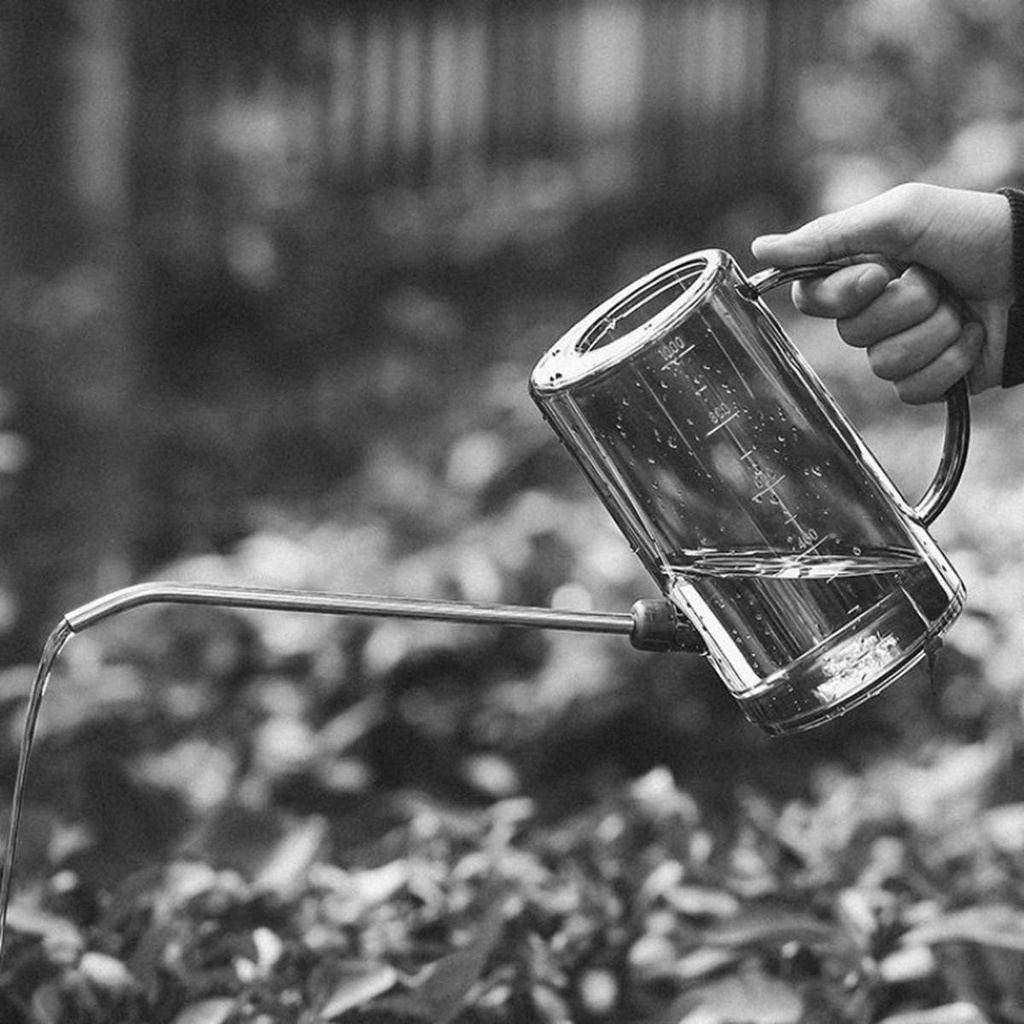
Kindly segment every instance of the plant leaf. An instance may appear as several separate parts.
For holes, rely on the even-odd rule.
[[[318,816],[312,816],[289,830],[275,847],[259,870],[254,881],[255,888],[270,892],[290,892],[301,883],[314,860],[323,847],[328,829],[326,820]]]
[[[223,1024],[238,1005],[235,999],[223,997],[206,999],[190,1004],[181,1010],[173,1019],[172,1024]]]
[[[966,1002],[958,1002],[926,1009],[914,1010],[895,1014],[883,1019],[879,1024],[989,1024],[989,1018],[974,1004]]]
[[[389,965],[372,962],[343,960],[320,964],[310,985],[320,990],[315,994],[316,1014],[319,1020],[333,1020],[349,1010],[359,1007],[392,988],[398,979],[397,971]]]
[[[1024,951],[1024,912],[1003,903],[969,908],[942,915],[907,932],[903,937],[904,943],[913,944],[938,945],[956,943],[971,943],[983,946]]]
[[[686,994],[681,1002],[684,1011],[677,1024],[693,1024],[710,1020],[732,1024],[797,1024],[803,1018],[804,1001],[792,986],[769,976],[756,967],[742,972],[713,980]]]
[[[443,957],[427,967],[417,980],[414,991],[389,1003],[390,1008],[427,1020],[434,1024],[447,1024],[457,1015],[474,984],[479,980],[501,932],[503,920],[501,899],[494,899],[488,906],[479,927],[472,939],[465,947]]]
[[[714,923],[703,931],[703,936],[709,944],[730,948],[753,947],[757,948],[774,947],[789,941],[798,941],[810,944],[831,944],[841,938],[841,932],[836,926],[823,922],[807,913],[791,912],[772,912],[760,909],[749,909],[735,916]]]

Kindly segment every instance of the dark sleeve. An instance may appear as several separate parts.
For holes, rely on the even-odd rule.
[[[1002,375],[1002,387],[1007,388],[1024,383],[1024,189],[1002,188],[997,191],[1007,199],[1010,206],[1012,222],[1012,264],[1014,299],[1007,316],[1007,334]]]

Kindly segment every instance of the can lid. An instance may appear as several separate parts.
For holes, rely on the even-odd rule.
[[[624,288],[598,306],[568,330],[536,364],[530,377],[530,389],[535,393],[554,393],[591,378],[622,362],[685,318],[710,287],[720,269],[731,257],[721,250],[708,249],[678,258],[650,272]]]

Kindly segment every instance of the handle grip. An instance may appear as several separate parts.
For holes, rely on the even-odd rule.
[[[945,394],[946,420],[942,454],[935,475],[917,504],[910,509],[915,518],[926,526],[930,525],[946,507],[957,487],[966,464],[970,434],[969,396],[966,379],[961,377]],[[802,279],[824,276],[851,264],[841,260],[786,268],[768,268],[748,277],[749,298],[759,299],[767,290]]]

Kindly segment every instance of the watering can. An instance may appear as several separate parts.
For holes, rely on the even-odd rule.
[[[714,667],[749,719],[771,735],[814,727],[869,698],[932,654],[964,605],[965,587],[927,530],[954,492],[965,462],[969,431],[966,383],[961,380],[946,396],[947,422],[943,452],[934,478],[918,505],[907,503],[761,299],[773,286],[838,268],[828,264],[762,272],[748,278],[726,252],[710,249],[676,259],[623,289],[581,320],[539,361],[530,380],[531,394],[666,597],[698,634]]]
[[[613,613],[173,583],[143,583],[100,598],[65,615],[62,628],[70,635],[140,603],[170,602],[342,614],[454,620],[624,635],[641,650],[704,652],[750,721],[772,735],[818,726],[868,698],[932,654],[964,605],[965,587],[926,529],[954,493],[965,463],[969,432],[967,389],[962,381],[949,392],[943,452],[934,479],[916,506],[904,499],[761,298],[770,287],[838,269],[830,263],[745,275],[728,253],[708,249],[676,259],[624,288],[578,322],[538,361],[528,385],[533,398],[655,581],[663,597],[636,602],[629,612]]]

